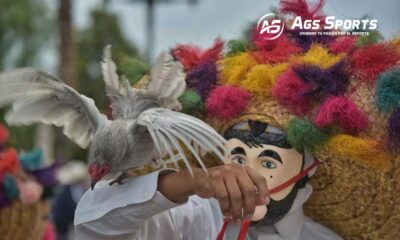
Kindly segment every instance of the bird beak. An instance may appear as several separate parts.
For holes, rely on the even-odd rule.
[[[93,190],[97,182],[96,180],[91,180],[91,190]]]

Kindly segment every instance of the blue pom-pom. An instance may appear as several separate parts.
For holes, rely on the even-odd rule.
[[[385,112],[391,111],[400,107],[400,69],[393,69],[385,72],[378,77],[376,90],[377,98],[377,104],[380,109]]]
[[[22,165],[24,169],[31,171],[38,169],[40,169],[43,165],[43,153],[41,149],[37,148],[33,150],[33,151],[21,154],[20,156],[20,160]]]
[[[4,177],[3,181],[4,193],[7,198],[11,200],[17,198],[19,195],[19,191],[17,183],[15,179],[10,174],[6,174]]]

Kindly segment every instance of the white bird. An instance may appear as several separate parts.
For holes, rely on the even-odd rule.
[[[172,110],[180,110],[181,106],[178,98],[186,88],[185,75],[179,62],[175,62],[169,53],[162,53],[151,70],[150,81],[146,89],[135,89],[130,86],[127,80],[118,76],[116,72],[116,66],[111,57],[111,46],[107,46],[104,50],[104,54],[102,64],[103,76],[106,86],[106,93],[111,99],[113,120],[109,120],[106,116],[100,113],[93,100],[81,94],[55,77],[38,70],[28,68],[13,70],[0,74],[0,107],[11,104],[12,108],[7,112],[5,119],[9,124],[18,125],[25,125],[40,122],[63,127],[63,133],[84,149],[90,145],[89,154],[89,170],[93,188],[96,182],[108,174],[122,173],[117,179],[118,184],[126,177],[125,172],[130,169],[144,166],[162,158],[174,162],[182,160],[192,174],[192,169],[182,146],[184,145],[205,170],[200,153],[211,152],[223,160],[226,150],[224,146],[225,140],[212,128],[201,120]]]

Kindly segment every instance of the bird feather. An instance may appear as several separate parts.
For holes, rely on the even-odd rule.
[[[0,82],[2,86],[2,90],[0,90],[0,105],[12,103],[12,107],[6,115],[6,119],[9,124],[23,124],[25,125],[40,122],[64,127],[64,133],[81,147],[86,148],[90,142],[91,136],[95,129],[105,121],[105,116],[100,113],[96,107],[92,99],[80,94],[73,89],[56,78],[46,73],[33,69],[28,68],[10,71],[0,74]],[[85,123],[78,127],[78,123]]]

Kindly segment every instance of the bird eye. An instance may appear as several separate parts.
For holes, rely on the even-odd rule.
[[[270,160],[266,160],[261,162],[262,167],[269,169],[274,169],[278,166],[272,161]]]
[[[232,158],[232,162],[238,164],[242,164],[240,165],[246,164],[246,162],[245,158],[239,155],[237,155]]]

